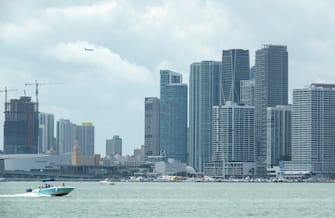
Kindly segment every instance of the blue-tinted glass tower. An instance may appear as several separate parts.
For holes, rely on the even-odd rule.
[[[219,76],[221,68],[221,62],[211,61],[201,61],[203,62],[192,63],[190,67],[189,92],[189,133],[188,164],[193,167],[198,171],[203,171],[203,165],[211,160],[212,120],[212,107],[219,104]]]
[[[168,70],[161,70],[160,73],[160,146],[161,154],[166,156],[168,158],[173,158],[182,162],[186,162],[187,156],[187,85],[182,83],[182,75],[178,73]]]

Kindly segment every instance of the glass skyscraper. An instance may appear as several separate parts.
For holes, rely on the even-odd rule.
[[[160,153],[168,158],[173,158],[182,162],[186,162],[187,156],[187,85],[182,83],[182,75],[178,73],[168,70],[161,70],[160,73]]]
[[[219,104],[219,76],[221,68],[221,62],[211,61],[203,61],[198,63],[192,63],[190,67],[189,92],[189,133],[188,164],[195,168],[198,171],[202,171],[204,163],[209,162],[211,157],[212,122],[212,107]]]
[[[220,105],[224,105],[225,101],[230,101],[238,103],[240,102],[240,80],[249,80],[250,67],[249,60],[249,51],[240,49],[233,49],[229,50],[222,50],[222,71],[220,76],[221,84],[220,82],[221,88],[220,87],[221,94],[220,101]]]
[[[259,176],[265,176],[266,172],[267,136],[267,107],[273,107],[277,105],[288,105],[288,54],[286,46],[270,45],[264,45],[264,47],[256,51],[256,56],[255,65],[256,69],[255,86],[256,128],[256,147],[257,169],[256,171]]]

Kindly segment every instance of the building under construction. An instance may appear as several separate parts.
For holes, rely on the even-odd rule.
[[[5,102],[5,111],[4,134],[4,154],[36,154],[38,151],[38,133],[39,129],[38,114],[38,103],[32,102],[30,97],[23,96],[18,99],[11,99],[10,102]]]

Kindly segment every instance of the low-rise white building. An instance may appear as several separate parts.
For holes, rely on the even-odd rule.
[[[25,154],[18,154],[4,155],[0,155],[0,170],[13,171],[29,171],[39,169],[39,170],[48,169],[60,169],[61,164],[62,165],[71,165],[71,155],[69,152],[68,154],[59,155]]]

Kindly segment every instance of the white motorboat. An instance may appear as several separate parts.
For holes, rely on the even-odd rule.
[[[30,189],[30,188],[26,190],[27,193],[31,193],[43,195],[56,196],[61,196],[66,195],[75,189],[74,188],[74,187],[65,186],[64,182],[62,185],[58,186],[53,186],[49,184],[45,183],[45,184],[34,190]],[[49,178],[45,179],[43,179],[43,182],[54,181],[53,179]]]
[[[105,185],[114,185],[114,184],[111,179],[107,178],[105,180],[99,181],[100,184]]]

